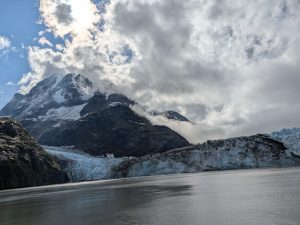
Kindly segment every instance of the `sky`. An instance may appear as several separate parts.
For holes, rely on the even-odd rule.
[[[105,0],[0,0],[0,108],[9,101],[15,92],[26,93],[39,81],[53,74],[79,73],[86,76],[99,86],[106,81],[114,83],[118,92],[124,93],[138,102],[158,110],[175,110],[192,120],[194,124],[186,124],[152,119],[154,123],[167,125],[180,132],[194,142],[210,139],[262,133],[283,128],[300,126],[300,0],[242,0],[238,1],[234,0]]]
[[[0,108],[7,102],[18,89],[17,84],[23,74],[29,71],[29,68],[26,57],[27,53],[22,44],[26,45],[31,44],[37,29],[34,22],[38,19],[38,10],[35,5],[35,1],[19,1],[15,0],[9,1],[3,0],[5,1],[0,1],[0,13],[1,17],[0,22],[0,89]]]

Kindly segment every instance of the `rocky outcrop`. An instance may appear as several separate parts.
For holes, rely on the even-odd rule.
[[[300,166],[300,160],[295,157],[292,157],[286,154],[286,148],[282,142],[279,142],[270,138],[266,135],[254,135],[256,136],[232,138],[224,140],[208,141],[202,144],[197,145],[174,150],[159,154],[149,155],[139,158],[132,158],[124,161],[112,169],[111,177],[124,177],[143,176],[164,174],[187,173],[201,171],[222,170],[252,168],[283,167],[294,166]]]
[[[59,164],[55,158],[47,154],[23,128],[20,124],[8,118],[0,118],[0,189],[16,188],[34,186],[50,184],[63,183],[68,181],[67,175],[62,171]]]
[[[84,108],[81,111],[79,115],[84,116],[90,113],[95,113],[101,111],[106,108],[111,107],[118,105],[122,105],[128,107],[129,107],[136,104],[136,102],[121,94],[114,93],[110,94],[105,94],[98,92],[96,92],[92,98],[90,98]]]
[[[190,120],[189,120],[185,117],[177,112],[172,110],[169,110],[164,112],[159,112],[153,111],[155,112],[150,112],[151,115],[156,116],[162,116],[168,119],[173,120],[184,122],[190,122]]]

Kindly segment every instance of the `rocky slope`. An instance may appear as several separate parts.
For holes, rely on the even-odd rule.
[[[0,189],[16,188],[50,184],[63,183],[68,181],[66,174],[62,170],[57,160],[53,157],[47,154],[23,128],[19,123],[7,118],[0,118]]]
[[[176,148],[189,145],[189,143],[181,136],[169,128],[164,126],[154,126],[144,117],[138,115],[132,110],[131,106],[137,103],[121,94],[110,92],[107,87],[102,90],[96,90],[92,83],[88,79],[81,75],[73,74],[68,74],[65,76],[52,76],[38,83],[28,94],[24,95],[18,94],[1,110],[0,115],[11,116],[20,120],[23,125],[38,142],[45,145],[62,146],[73,146],[90,154],[97,156],[111,153],[117,156],[140,156],[153,153],[162,152]],[[172,119],[182,120],[184,117],[174,112],[162,113],[162,114]]]
[[[116,156],[142,156],[146,154],[162,152],[179,147],[187,146],[188,142],[182,137],[170,129],[164,126],[153,126],[147,119],[136,114],[129,108],[123,105],[116,105],[116,106],[105,108],[98,112],[90,113],[76,121],[68,122],[65,126],[55,128],[43,134],[39,139],[39,143],[54,146],[74,145],[76,149],[82,150],[92,155],[104,155],[112,153]]]
[[[185,173],[201,171],[220,170],[251,168],[281,167],[292,166],[300,166],[300,159],[286,154],[286,148],[283,143],[274,140],[265,135],[254,135],[256,136],[233,138],[224,140],[210,141],[205,142],[205,143],[170,151],[159,154],[149,155],[139,158],[134,158],[123,161],[117,166],[112,169],[111,177],[128,177],[164,174]]]

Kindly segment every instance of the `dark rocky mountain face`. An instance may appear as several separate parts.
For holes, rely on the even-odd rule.
[[[106,95],[99,92],[96,92],[94,96],[88,100],[87,104],[84,107],[80,112],[80,115],[83,116],[87,114],[102,111],[103,109],[119,105],[123,105],[124,106],[129,107],[136,104],[134,101],[123,95],[114,93],[109,95]]]
[[[191,122],[188,119],[177,112],[172,110],[168,110],[170,111],[163,112],[163,114],[166,118],[180,121],[189,122]]]
[[[16,188],[33,186],[50,184],[63,183],[68,181],[67,175],[62,170],[57,160],[53,157],[47,154],[23,128],[19,123],[7,118],[0,118],[0,189]]]
[[[169,111],[161,112],[155,112],[157,111],[152,112],[152,115],[157,116],[163,116],[167,118],[167,119],[180,121],[185,122],[190,122],[190,120],[185,117],[177,112],[172,110],[167,110]]]
[[[1,110],[0,115],[11,116],[20,120],[23,125],[38,142],[45,145],[62,146],[74,146],[79,149],[94,155],[102,155],[108,153],[112,153],[118,156],[139,156],[152,153],[163,152],[171,149],[185,146],[189,144],[185,139],[175,132],[164,126],[154,126],[145,118],[136,114],[130,107],[138,103],[121,94],[94,90],[93,83],[81,75],[71,74],[62,77],[53,76],[40,82],[26,95],[16,94],[14,98]],[[168,118],[182,120],[188,119],[173,111],[167,113],[161,113]]]
[[[112,152],[116,156],[140,156],[151,153],[163,152],[174,148],[186,146],[189,144],[185,139],[167,127],[163,126],[154,126],[145,118],[137,115],[128,106],[119,104],[114,106],[106,107],[100,110],[90,113],[78,120],[70,122],[61,127],[54,128],[48,132],[43,133],[43,135],[38,139],[41,144],[54,146],[75,145],[75,148],[80,149],[93,155],[104,155]]]

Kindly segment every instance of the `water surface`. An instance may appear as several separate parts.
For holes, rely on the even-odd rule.
[[[140,178],[72,184],[12,190],[0,191],[0,225],[91,225],[110,224],[122,225],[126,224],[165,225],[185,225],[193,224],[216,225],[274,225],[300,225],[300,168],[284,169],[241,170],[220,172],[213,172],[179,175]]]

